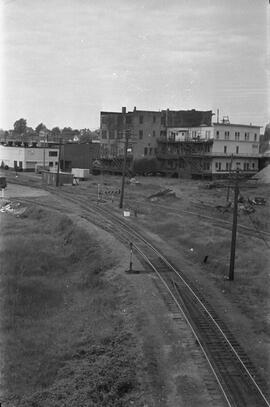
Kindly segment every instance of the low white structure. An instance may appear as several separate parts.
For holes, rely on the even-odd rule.
[[[17,147],[0,145],[0,165],[3,167],[7,166],[10,168],[16,169],[20,171],[35,171],[36,166],[41,166],[53,168],[57,169],[58,162],[58,158],[59,152],[57,148],[39,147]]]

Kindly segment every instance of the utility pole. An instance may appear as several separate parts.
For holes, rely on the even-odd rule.
[[[56,187],[59,187],[60,170],[60,166],[61,150],[61,144],[62,140],[60,137],[59,144],[58,160],[57,167],[57,172],[56,183]]]
[[[231,175],[232,168],[233,158],[233,153],[231,156],[231,159],[229,167],[229,174]],[[230,196],[230,185],[228,185],[227,188],[227,197],[226,199],[228,203]]]
[[[230,261],[229,276],[229,280],[233,281],[234,279],[234,275],[235,257],[236,237],[237,229],[237,225],[238,205],[238,201],[239,189],[238,178],[239,170],[237,167],[236,172],[236,176],[234,192],[234,203],[233,218],[232,233],[231,246]]]
[[[45,150],[46,152],[45,147],[45,135],[44,133],[43,144],[43,170],[45,170]]]
[[[124,157],[122,173],[122,184],[120,200],[119,207],[121,210],[123,207],[124,192],[125,178],[126,166],[127,156],[128,140],[128,136],[126,126],[126,109],[124,108],[122,108],[123,118],[123,134],[125,139],[124,152]]]

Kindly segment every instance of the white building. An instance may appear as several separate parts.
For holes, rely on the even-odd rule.
[[[214,140],[211,151],[211,154],[213,158],[212,163],[212,173],[228,172],[230,168],[230,163],[232,163],[232,170],[239,169],[244,172],[258,172],[258,163],[260,155],[259,152],[259,147],[260,127],[258,126],[236,124],[224,123],[213,123],[214,135]]]
[[[2,167],[7,166],[10,168],[16,169],[22,171],[34,171],[37,166],[45,166],[56,170],[58,163],[58,156],[59,152],[57,148],[39,147],[17,147],[0,145],[0,164]]]
[[[258,171],[260,154],[259,149],[260,127],[251,125],[231,124],[228,122],[214,123],[210,126],[203,125],[198,127],[167,127],[166,136],[158,140],[159,144],[159,149],[157,155],[161,165],[161,169],[166,173],[171,174],[180,173],[188,170],[191,174],[196,175],[203,173],[210,176],[226,176],[232,170],[239,169],[243,174],[250,175]]]

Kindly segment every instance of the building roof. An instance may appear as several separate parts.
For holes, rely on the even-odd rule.
[[[227,123],[218,122],[220,123],[215,122],[217,123],[213,123],[214,127],[215,125],[228,126],[244,127],[259,128],[263,127],[262,126],[258,126],[247,124],[243,124]]]

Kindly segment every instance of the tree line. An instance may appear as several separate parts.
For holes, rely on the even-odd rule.
[[[12,131],[1,131],[4,136],[8,138],[11,133],[15,136],[22,139],[22,140],[26,137],[31,137],[35,138],[42,137],[52,138],[59,141],[60,139],[64,142],[71,141],[84,142],[88,142],[94,139],[98,139],[99,130],[90,131],[92,130],[86,128],[78,130],[79,129],[73,129],[70,127],[65,127],[61,129],[57,126],[53,127],[52,129],[48,129],[46,125],[42,123],[40,123],[34,128],[27,126],[27,119],[21,118],[14,122],[13,129]]]

